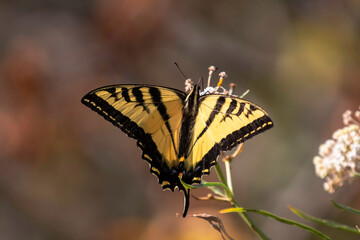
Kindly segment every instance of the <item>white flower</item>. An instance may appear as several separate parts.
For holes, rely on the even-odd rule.
[[[206,87],[202,92],[201,90],[200,95],[203,95],[211,93],[215,93],[216,91],[216,89],[210,86],[208,87]]]
[[[217,94],[232,95],[233,90],[235,86],[236,85],[232,83],[231,82],[229,91],[222,87],[222,84],[225,78],[227,78],[227,74],[225,72],[221,72],[219,75],[219,77],[220,77],[216,87],[214,87],[210,86],[212,76],[217,69],[216,67],[212,66],[211,66],[207,69],[209,69],[208,83],[207,87],[204,90],[200,92],[200,95],[211,94]],[[190,92],[193,82],[190,80],[192,79],[187,79],[185,83],[185,92]]]
[[[335,189],[343,185],[344,181],[348,180],[354,177],[360,170],[360,111],[356,111],[355,118],[352,118],[352,113],[348,110],[343,115],[344,124],[348,126],[338,130],[333,133],[333,139],[328,140],[319,147],[319,156],[315,156],[313,160],[316,174],[321,178],[325,178],[324,189],[330,193],[334,193]]]

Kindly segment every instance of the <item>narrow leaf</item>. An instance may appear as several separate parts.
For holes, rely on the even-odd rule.
[[[240,97],[241,98],[245,97],[249,92],[251,90],[247,89]]]
[[[226,213],[238,212],[241,212],[242,213],[247,211],[243,208],[226,208],[228,209],[223,209],[218,212],[223,214]]]
[[[182,181],[181,177],[179,177],[179,179],[182,185],[187,188],[190,189],[195,189],[196,187],[192,185],[190,185]]]
[[[298,216],[305,219],[313,222],[318,223],[334,228],[339,229],[350,232],[360,234],[360,233],[356,228],[343,224],[342,224],[329,220],[317,218],[304,213],[299,210],[292,207],[289,207],[290,210]]]
[[[321,232],[309,226],[284,218],[277,216],[269,212],[262,210],[253,209],[241,208],[232,208],[228,209],[224,209],[220,211],[221,213],[238,212],[253,212],[272,218],[280,222],[287,224],[296,226],[301,228],[321,238],[326,240],[330,240],[330,237],[329,237]]]
[[[210,188],[213,187],[221,187],[225,190],[228,195],[228,196],[232,196],[230,189],[224,184],[219,182],[204,182],[203,180],[203,183],[195,185],[190,185],[182,181],[183,180],[179,177],[180,182],[182,183],[184,187],[191,189],[196,189],[206,187]]]
[[[222,191],[219,187],[215,186],[207,186],[207,189],[208,187],[211,191],[220,196],[223,197],[227,198],[226,193],[225,195],[224,191]],[[205,184],[208,182],[202,181],[203,184]]]
[[[358,210],[347,206],[339,203],[334,200],[331,199],[331,201],[335,207],[336,206],[338,208],[354,214],[360,215],[360,211]]]

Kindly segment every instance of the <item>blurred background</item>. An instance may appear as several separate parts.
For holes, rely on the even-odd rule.
[[[207,222],[190,216],[195,213],[207,213],[219,216],[218,211],[229,205],[212,201],[198,201],[192,198],[188,217],[184,219],[175,215],[183,210],[183,192],[163,191],[156,178],[150,174],[148,165],[141,157],[141,152],[134,141],[101,117],[80,103],[80,99],[92,89],[108,84],[137,83],[162,85],[184,90],[184,80],[174,65],[175,60],[185,73],[195,81],[208,75],[208,66],[214,65],[228,74],[224,87],[233,81],[236,85],[235,93],[239,95],[250,88],[246,98],[262,106],[272,117],[276,127],[244,143],[244,152],[232,163],[234,192],[242,206],[267,210],[279,215],[304,222],[289,211],[286,206],[290,205],[315,216],[343,222],[355,226],[360,220],[333,207],[330,198],[360,209],[359,181],[346,185],[331,195],[323,190],[323,180],[316,177],[312,160],[318,151],[318,146],[331,136],[333,131],[343,126],[341,114],[347,109],[356,110],[360,102],[360,0],[337,0],[239,1],[94,0],[89,1],[21,0],[1,0],[0,5],[0,239],[9,240],[26,239],[30,240],[61,239],[77,240],[154,239],[220,239],[220,235]],[[308,232],[251,213],[251,216],[265,233],[273,239],[315,240]],[[235,239],[258,239],[236,214],[220,215],[229,234]],[[358,239],[353,235],[310,224],[337,239]],[[209,192],[203,189],[192,191],[195,196],[204,196]],[[216,181],[214,169],[206,181]]]

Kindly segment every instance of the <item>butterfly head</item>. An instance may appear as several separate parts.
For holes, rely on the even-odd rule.
[[[194,92],[200,92],[200,88],[201,89],[199,85],[200,84],[193,84],[191,90],[189,94],[192,94]]]
[[[188,93],[187,98],[186,96],[185,102],[187,102],[191,101],[191,102],[195,101],[195,102],[197,101],[200,94],[200,86],[197,84],[192,84],[189,92]]]

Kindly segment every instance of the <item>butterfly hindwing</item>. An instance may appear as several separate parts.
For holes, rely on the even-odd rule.
[[[156,86],[142,85],[113,85],[94,90],[87,94],[82,100],[83,103],[98,113],[118,127],[129,136],[136,139],[139,147],[143,150],[143,158],[150,163],[150,171],[159,178],[159,182],[165,188],[169,188],[173,190],[175,186],[171,179],[171,168],[176,165],[178,157],[179,135],[180,124],[182,116],[181,111],[184,105],[185,93],[174,89]]]

